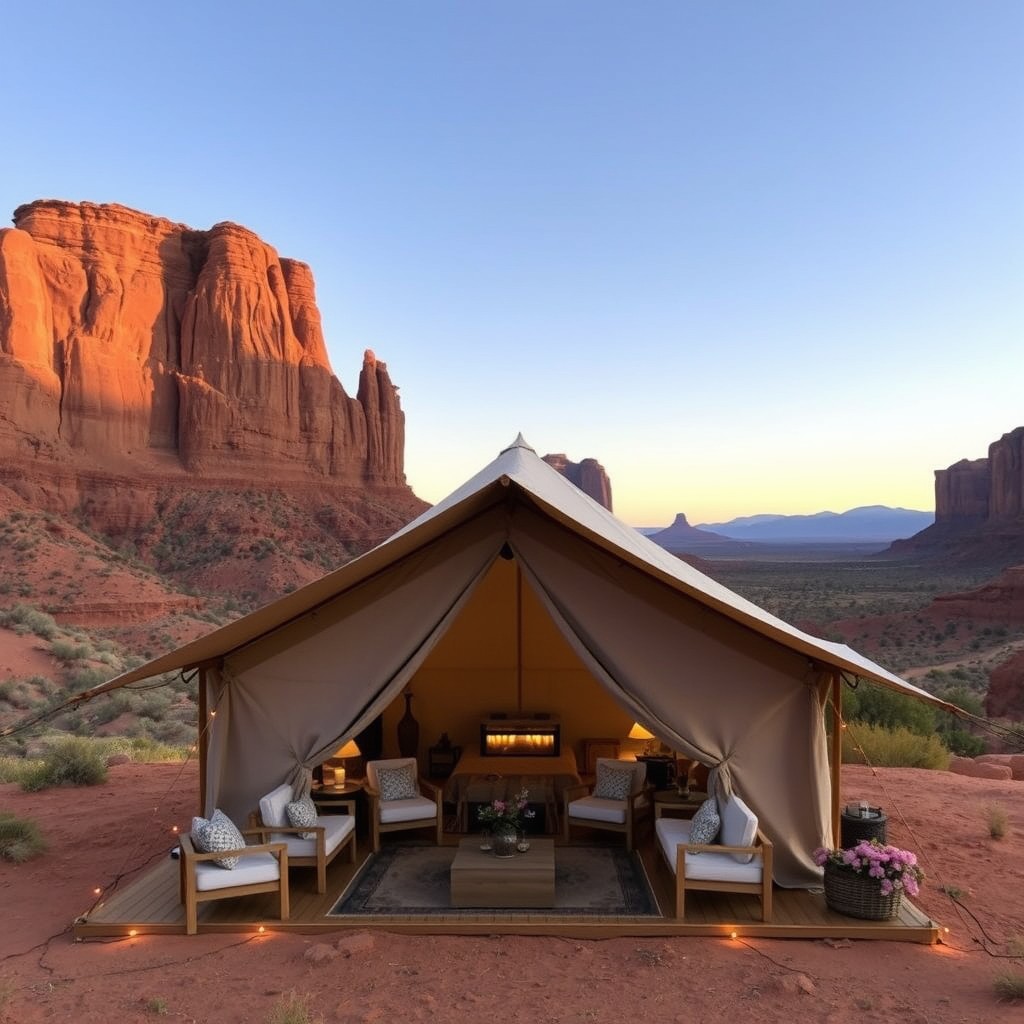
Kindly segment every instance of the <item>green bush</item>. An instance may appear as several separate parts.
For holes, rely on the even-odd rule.
[[[843,716],[847,722],[861,722],[891,730],[903,728],[922,736],[928,736],[934,733],[936,728],[936,714],[932,707],[917,699],[880,685],[862,681],[856,689],[848,688],[843,689]]]
[[[38,769],[26,773],[21,782],[22,789],[31,792],[58,785],[96,785],[106,781],[107,769],[104,757],[100,748],[88,739],[75,737],[59,741],[48,751]]]
[[[936,735],[922,736],[904,727],[890,729],[855,721],[843,732],[842,755],[844,763],[869,763],[876,766],[899,767],[916,767],[937,770],[947,770],[949,762],[949,752]]]
[[[0,812],[0,858],[17,863],[22,863],[45,851],[47,845],[37,825],[29,820],[19,819],[10,813]]]
[[[1024,974],[1007,972],[994,979],[994,990],[1001,1001],[1016,1002],[1024,1000]]]
[[[56,639],[51,642],[50,651],[56,658],[65,663],[82,660],[90,657],[93,652],[87,644],[77,643],[63,639]]]
[[[0,626],[8,626],[12,628],[22,627],[21,631],[27,631],[39,636],[44,639],[51,639],[58,634],[58,627],[53,617],[28,605],[20,603],[11,608],[0,611]]]
[[[25,777],[39,770],[43,761],[13,756],[0,756],[0,783],[22,783]]]

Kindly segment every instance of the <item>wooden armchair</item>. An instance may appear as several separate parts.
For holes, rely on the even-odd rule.
[[[386,832],[422,828],[433,828],[438,846],[443,842],[443,801],[440,788],[418,775],[416,758],[396,758],[366,762],[366,790],[369,800],[369,811],[373,849],[376,853],[380,848],[380,835]]]
[[[720,891],[752,894],[760,897],[763,922],[771,921],[772,912],[773,846],[759,827],[757,819],[743,801],[735,794],[719,806],[722,823],[719,841],[712,844],[690,843],[691,820],[661,817],[656,822],[656,836],[660,850],[669,868],[675,876],[676,888],[675,917],[681,920],[685,915],[685,895],[688,890]]]
[[[269,892],[279,892],[279,916],[283,922],[289,918],[288,860],[286,843],[263,843],[252,845],[233,851],[205,853],[196,850],[190,835],[184,833],[180,840],[180,897],[185,907],[186,933],[193,936],[197,931],[198,902]],[[229,856],[238,856],[242,861],[233,869],[226,869],[212,862]]]
[[[625,833],[626,850],[632,851],[640,824],[651,816],[653,805],[653,792],[646,782],[646,763],[625,761],[609,758],[596,758],[595,765],[597,776],[593,786],[579,785],[565,790],[564,837],[567,844],[570,840],[570,827],[574,825]],[[624,773],[631,769],[631,776],[628,781],[628,792],[621,797],[602,794],[612,794],[616,788],[612,781],[618,773]]]
[[[318,815],[313,826],[291,827],[287,815],[287,804],[293,801],[293,788],[286,782],[259,800],[259,809],[250,815],[251,830],[264,842],[284,842],[287,848],[289,868],[307,866],[316,868],[316,890],[318,894],[325,894],[327,866],[347,847],[349,860],[355,864],[357,857],[354,801],[339,801],[333,806],[345,809],[345,814]]]

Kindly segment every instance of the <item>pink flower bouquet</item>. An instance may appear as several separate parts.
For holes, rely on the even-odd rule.
[[[920,885],[925,876],[918,864],[914,853],[893,846],[880,844],[876,839],[862,841],[850,849],[831,850],[823,847],[816,850],[813,855],[816,864],[820,866],[831,865],[836,869],[858,875],[878,879],[882,896],[887,896],[898,890],[903,890],[910,896],[916,896],[920,890]]]

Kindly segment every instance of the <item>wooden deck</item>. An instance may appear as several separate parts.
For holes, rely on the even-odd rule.
[[[852,938],[933,943],[939,940],[940,927],[904,898],[899,918],[889,921],[862,921],[829,911],[820,891],[775,889],[772,922],[760,922],[760,903],[755,897],[729,893],[688,892],[685,921],[672,918],[674,880],[651,845],[640,852],[663,917],[586,916],[490,912],[437,915],[327,917],[329,912],[366,858],[364,843],[357,866],[339,858],[329,866],[327,894],[316,895],[314,868],[294,868],[290,873],[291,918],[285,923],[276,919],[276,896],[262,894],[200,904],[198,923],[199,933],[234,933],[255,931],[261,925],[270,930],[309,933],[354,929],[426,934],[497,934],[554,935],[581,938],[603,938],[621,936],[727,936],[807,939]],[[116,892],[74,923],[74,936],[79,939],[137,934],[185,934],[184,909],[179,899],[179,862],[169,857],[152,870]]]

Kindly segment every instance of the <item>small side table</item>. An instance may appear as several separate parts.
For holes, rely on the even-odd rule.
[[[686,796],[680,795],[676,789],[654,791],[654,804],[655,818],[659,819],[663,816],[674,816],[691,817],[708,797],[706,792],[692,791]]]
[[[347,780],[344,784],[336,785],[318,785],[314,784],[311,790],[311,797],[318,811],[328,814],[346,810],[345,803],[354,803],[358,830],[362,831],[365,823],[362,819],[366,817],[365,804],[360,795],[364,792],[363,781]]]

